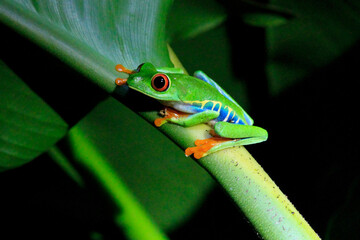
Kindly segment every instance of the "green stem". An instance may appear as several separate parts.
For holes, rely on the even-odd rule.
[[[115,221],[120,225],[129,239],[134,240],[166,240],[167,238],[155,224],[151,220],[149,216],[138,201],[135,198],[118,175],[108,164],[101,153],[97,150],[95,145],[90,142],[84,133],[80,128],[75,126],[71,130],[69,133],[69,142],[75,159],[91,173],[98,180],[100,185],[108,192],[108,196],[112,196],[114,203],[119,207],[119,212],[116,217]]]
[[[244,147],[240,147],[226,150],[219,155],[213,154],[212,158],[202,158],[199,162],[223,187],[232,198],[247,218],[253,225],[260,235],[265,239],[283,240],[296,239],[320,239],[310,226],[296,209],[293,205]]]

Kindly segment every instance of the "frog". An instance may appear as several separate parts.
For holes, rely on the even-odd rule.
[[[193,76],[188,75],[181,68],[163,67],[156,67],[150,62],[141,63],[135,70],[126,69],[123,65],[119,64],[115,67],[118,72],[126,73],[129,78],[117,78],[115,81],[116,85],[121,86],[126,85],[131,89],[139,92],[160,102],[165,107],[159,112],[161,117],[155,119],[154,123],[156,127],[160,127],[166,123],[170,123],[179,125],[183,127],[191,127],[200,124],[207,124],[212,128],[209,132],[211,136],[210,138],[195,140],[194,145],[185,149],[185,156],[193,155],[194,159],[199,159],[215,152],[233,147],[258,143],[268,140],[268,134],[266,130],[260,127],[254,125],[254,121],[236,101],[223,89],[213,80],[202,71],[195,71]]]

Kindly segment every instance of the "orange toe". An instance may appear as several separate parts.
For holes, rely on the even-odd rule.
[[[192,155],[195,151],[194,149],[197,147],[189,147],[185,149],[185,155],[188,156]]]
[[[161,126],[165,123],[167,122],[167,118],[158,118],[156,119],[155,119],[154,123],[156,127],[160,127]]]
[[[193,154],[196,159],[199,159],[206,155],[207,152],[212,148],[217,145],[227,141],[231,141],[233,139],[217,137],[213,137],[211,138],[200,140],[196,140],[195,143],[196,146],[194,147],[190,147],[185,150],[185,155],[188,156],[192,155]]]
[[[127,83],[127,79],[119,78],[118,77],[115,81],[116,85],[121,86]]]
[[[193,153],[194,158],[199,159],[204,156],[207,151],[201,147],[190,147],[185,150],[185,155],[188,156],[192,155]]]
[[[169,119],[177,119],[183,117],[187,117],[189,114],[179,112],[174,109],[170,108],[166,108],[159,113],[165,117],[162,118],[156,118],[154,122],[155,126],[159,127],[166,123]]]

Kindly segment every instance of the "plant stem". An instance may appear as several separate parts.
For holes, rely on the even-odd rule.
[[[202,158],[199,162],[223,187],[232,198],[247,218],[253,225],[260,235],[265,239],[283,240],[302,239],[320,239],[310,226],[296,209],[293,205],[244,147],[235,148],[224,150],[221,155],[215,155],[211,158]]]

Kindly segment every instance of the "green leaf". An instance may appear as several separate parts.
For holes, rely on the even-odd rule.
[[[276,14],[255,12],[253,13],[244,13],[242,17],[244,22],[247,24],[254,26],[263,27],[269,27],[276,26],[284,24],[288,21],[288,19]]]
[[[1,61],[0,62],[0,144],[0,171],[20,166],[30,161],[45,151],[67,133],[67,124],[40,98],[27,86]]]
[[[113,198],[112,200],[117,209],[118,212],[115,217],[116,223],[124,229],[125,236],[130,240],[164,240],[168,239],[165,235],[153,222],[144,209],[133,195],[126,185],[107,162],[103,154],[100,153],[95,145],[90,141],[85,133],[79,128],[79,127],[75,127],[71,129],[68,137],[70,148],[76,161],[82,165],[97,178],[97,184],[100,184],[109,194]]]
[[[356,7],[356,1],[317,1],[316,4],[311,0],[299,1],[274,0],[270,3],[289,9],[297,14],[297,17],[287,24],[274,28],[268,29],[268,54],[269,58],[267,67],[270,89],[273,94],[277,94],[310,74],[316,69],[323,67],[331,62],[342,54],[360,39],[360,18],[358,17],[360,13],[360,8]]]
[[[192,38],[211,29],[212,29],[224,22],[226,18],[226,14],[224,8],[217,2],[213,0],[203,0],[199,1],[183,0],[178,0],[180,1],[175,1],[169,15],[167,23],[167,28],[168,36],[171,40],[176,41],[180,39]]]
[[[273,5],[260,3],[258,2],[247,0],[241,0],[241,17],[243,21],[247,24],[258,27],[271,27],[281,25],[287,23],[294,16],[288,11]]]
[[[96,145],[113,169],[126,183],[145,207],[159,226],[164,229],[172,229],[187,218],[195,210],[211,188],[214,183],[208,174],[204,171],[191,159],[184,156],[184,152],[153,127],[114,99],[110,98],[98,106],[76,126],[87,133],[87,137]]]
[[[51,53],[107,91],[112,92],[115,87],[113,79],[120,76],[115,70],[115,64],[121,63],[132,70],[145,61],[149,61],[158,66],[172,66],[168,54],[166,44],[165,29],[166,13],[173,1],[134,1],[122,0],[105,2],[93,0],[84,3],[80,1],[39,1],[20,0],[12,1],[6,0],[0,2],[0,21],[7,25]]]

